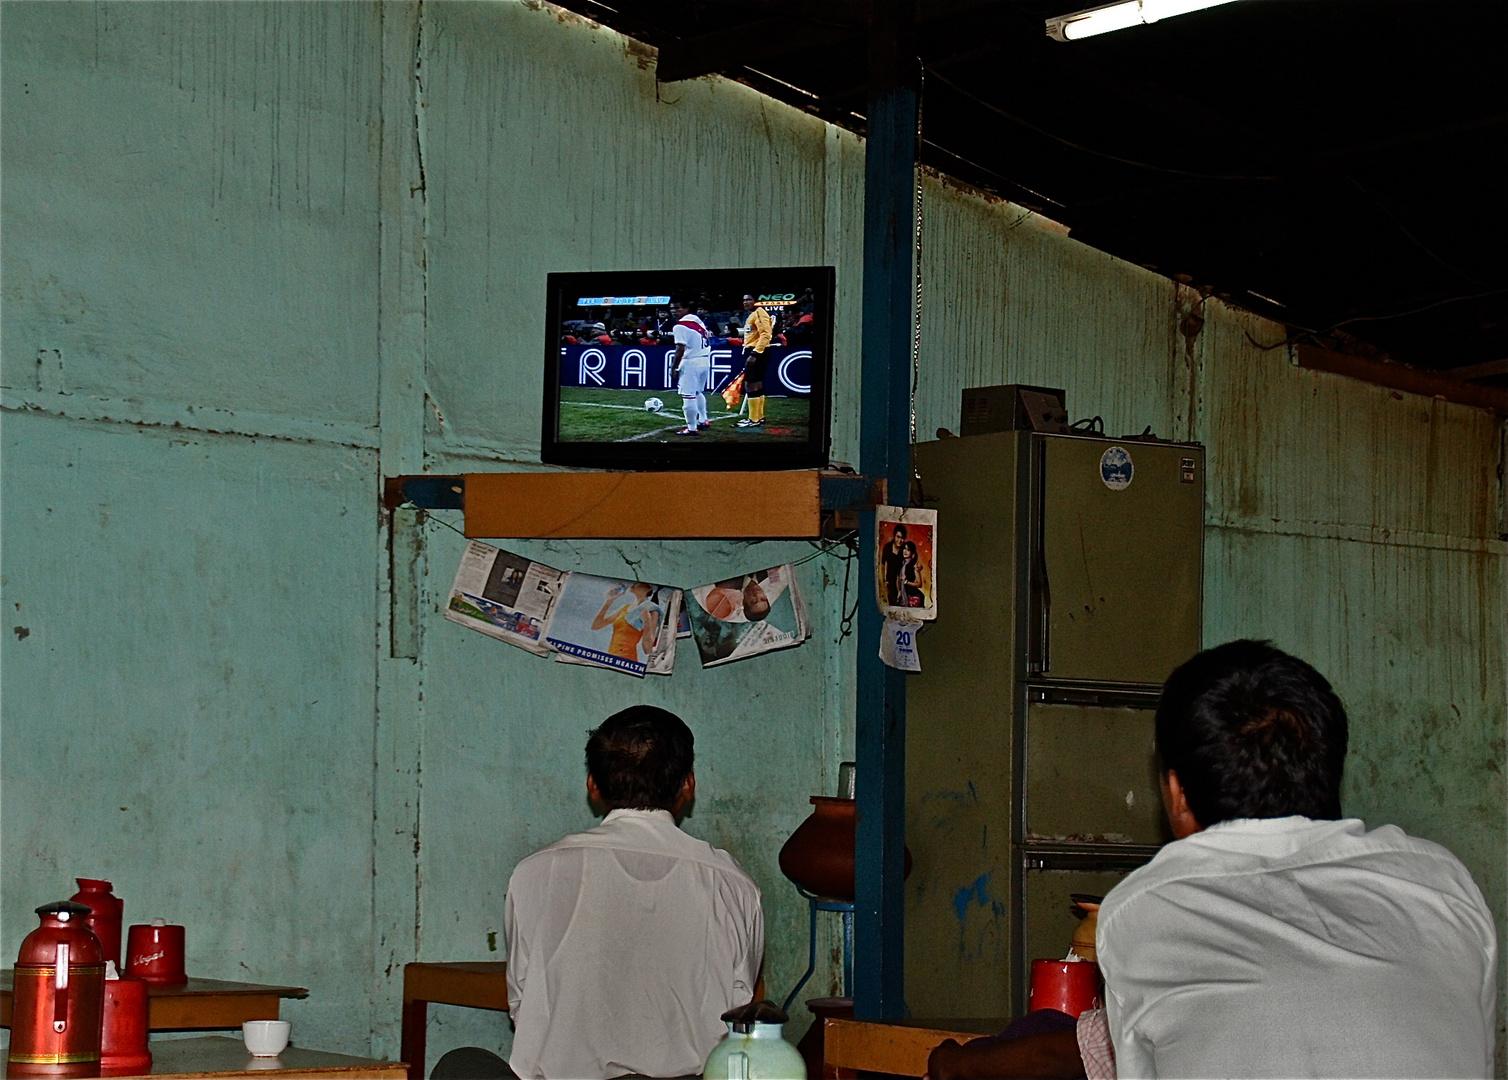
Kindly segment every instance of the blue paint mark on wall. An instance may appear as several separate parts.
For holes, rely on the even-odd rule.
[[[953,904],[958,923],[958,950],[961,960],[970,961],[992,958],[995,963],[1001,962],[1005,943],[1004,930],[1001,920],[1007,911],[1005,903],[993,895],[992,887],[993,872],[986,872],[969,884],[957,890],[953,896]]]
[[[970,885],[964,887],[956,892],[954,898],[954,906],[957,917],[961,923],[966,919],[971,896],[978,907],[985,907],[991,905],[992,899],[990,895],[990,880],[992,872],[980,876]]]

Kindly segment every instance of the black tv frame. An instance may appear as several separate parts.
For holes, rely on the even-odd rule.
[[[835,301],[835,269],[830,266],[768,267],[548,273],[547,277],[541,443],[540,456],[544,463],[612,470],[698,470],[721,471],[821,468],[829,464]],[[812,350],[808,440],[804,442],[781,442],[751,434],[747,441],[714,442],[704,438],[680,437],[678,441],[590,442],[560,439],[561,337],[565,308],[575,306],[573,297],[585,295],[619,296],[666,295],[702,291],[759,293],[770,276],[782,283],[797,279],[800,289],[812,288],[817,307]]]

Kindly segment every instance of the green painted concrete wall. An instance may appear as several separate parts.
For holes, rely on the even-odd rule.
[[[543,275],[550,270],[794,262],[836,264],[840,283],[834,457],[855,459],[863,144],[852,136],[718,78],[656,88],[649,54],[617,35],[541,4],[240,4],[8,3],[0,11],[0,105],[3,109],[3,411],[0,416],[5,641],[0,650],[0,956],[13,956],[38,904],[69,894],[74,874],[111,876],[132,920],[159,914],[188,924],[190,969],[214,977],[302,983],[311,997],[284,1006],[305,1046],[396,1055],[400,966],[409,960],[494,959],[507,872],[534,847],[591,823],[581,792],[581,745],[588,725],[636,700],[679,710],[699,733],[699,802],[687,828],[733,851],[765,889],[770,990],[781,997],[805,965],[805,909],[774,864],[778,848],[852,746],[855,641],[840,639],[845,565],[825,554],[801,567],[817,631],[801,649],[704,673],[686,656],[672,679],[645,680],[545,662],[443,621],[438,610],[461,550],[457,515],[380,514],[382,475],[536,466]],[[1290,367],[1272,326],[1078,244],[1043,219],[930,178],[925,185],[919,433],[956,425],[959,388],[1013,380],[1064,385],[1073,415],[1103,415],[1109,429],[1198,438],[1210,445],[1206,637],[1264,634],[1314,660],[1334,678],[1356,715],[1350,809],[1447,842],[1467,860],[1501,919],[1505,906],[1505,549],[1496,515],[1501,426],[1485,415]],[[813,553],[805,544],[599,542],[510,544],[559,567],[692,583]],[[506,1023],[496,1015],[436,1008],[431,1053],[465,1041],[507,1048]],[[817,994],[832,987],[831,935],[825,926]]]
[[[699,734],[699,801],[687,829],[733,851],[765,890],[770,992],[783,997],[806,966],[807,907],[777,870],[777,850],[851,751],[852,645],[839,643],[845,565],[805,544],[604,543],[511,545],[561,567],[692,584],[815,554],[799,571],[818,629],[803,648],[705,673],[686,652],[674,678],[642,680],[544,661],[443,621],[439,608],[462,549],[458,515],[381,517],[383,474],[537,465],[544,273],[589,267],[838,262],[845,267],[844,308],[857,308],[857,255],[841,239],[859,213],[860,143],[731,83],[699,82],[657,102],[652,73],[621,39],[541,7],[509,4],[20,4],[4,8],[4,602],[13,616],[4,647],[2,952],[13,956],[38,904],[70,894],[74,874],[111,877],[133,920],[160,914],[188,925],[190,970],[212,977],[308,985],[310,998],[284,1006],[302,1044],[397,1056],[400,969],[407,960],[499,959],[504,889],[511,867],[533,849],[593,823],[583,793],[585,731],[612,711],[645,700],[679,711]],[[463,1041],[507,1049],[507,1022],[495,1014],[436,1008],[431,1055]],[[833,993],[835,926],[822,926],[823,963],[810,993]],[[856,417],[838,425],[838,455],[851,457]],[[829,170],[847,171],[849,198],[824,182]],[[857,352],[851,318],[838,337]]]
[[[0,952],[10,964],[39,904],[71,895],[76,874],[113,879],[131,922],[162,916],[187,925],[189,970],[209,977],[308,985],[311,997],[287,1010],[311,1045],[365,1046],[371,939],[375,582],[381,551],[372,486],[377,474],[377,168],[370,144],[378,123],[379,25],[374,8],[349,5],[18,4],[0,11],[3,146],[3,597]]]

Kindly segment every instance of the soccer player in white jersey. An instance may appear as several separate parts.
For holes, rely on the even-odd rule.
[[[687,425],[677,433],[686,436],[697,436],[710,425],[705,394],[711,362],[710,333],[701,319],[693,312],[689,300],[682,299],[675,302],[676,321],[673,330],[673,337],[676,344],[675,367],[678,383],[678,392],[683,400],[683,414]]]

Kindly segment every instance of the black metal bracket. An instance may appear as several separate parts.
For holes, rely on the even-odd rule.
[[[464,509],[464,476],[409,475],[386,478],[384,485],[383,505],[390,510],[406,504],[422,509],[436,510],[443,509]]]

